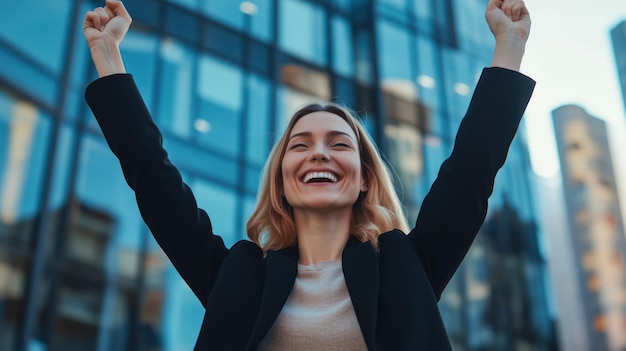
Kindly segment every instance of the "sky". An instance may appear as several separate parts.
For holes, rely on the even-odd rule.
[[[532,21],[531,30],[521,71],[538,82],[525,114],[529,146],[533,171],[540,177],[550,179],[560,177],[551,113],[556,108],[565,104],[575,104],[581,106],[590,114],[608,122],[609,139],[621,201],[622,211],[626,219],[626,113],[620,90],[610,31],[622,21],[626,19],[626,0],[525,0],[526,4],[530,12]]]
[[[626,19],[626,0],[525,0],[531,13],[532,27],[521,71],[537,81],[536,89],[527,111],[526,118],[533,161],[533,169],[539,176],[552,177],[559,171],[555,147],[548,144],[554,144],[551,111],[560,105],[572,103],[579,105],[593,115],[606,121],[613,132],[622,131],[613,136],[621,136],[621,143],[614,139],[612,145],[626,150],[624,134],[626,127],[626,118],[617,77],[617,73],[609,31],[621,21]]]

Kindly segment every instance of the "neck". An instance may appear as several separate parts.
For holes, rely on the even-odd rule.
[[[351,208],[349,209],[342,209],[324,212],[294,209],[294,216],[297,232],[299,256],[299,263],[304,264],[312,264],[325,261],[332,261],[341,259],[342,252],[349,238],[350,232]]]

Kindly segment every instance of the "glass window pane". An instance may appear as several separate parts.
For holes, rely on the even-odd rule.
[[[78,118],[80,108],[84,106],[84,100],[85,84],[87,79],[86,75],[95,69],[88,51],[88,47],[84,39],[82,30],[75,30],[72,35],[74,36],[75,43],[73,52],[71,54],[71,58],[68,87],[66,91],[66,98],[64,105],[63,117],[73,119]],[[88,11],[93,9],[92,4],[83,2],[80,6],[80,13],[84,14]],[[77,16],[74,24],[74,28],[82,28],[82,22],[85,17]]]
[[[422,29],[428,33],[431,33],[435,17],[434,9],[432,0],[413,0],[413,9],[416,20],[413,22],[417,24],[418,28]],[[433,0],[438,1],[440,0]]]
[[[15,99],[6,92],[0,89],[0,237],[5,240],[25,246],[29,244],[32,234],[32,225],[39,214],[41,193],[44,179],[45,161],[47,159],[51,128],[51,119],[29,102]]]
[[[75,184],[75,197],[70,204],[68,230],[65,245],[65,260],[60,269],[60,281],[58,301],[58,312],[54,323],[55,343],[51,348],[60,349],[115,349],[127,343],[131,306],[138,289],[135,284],[139,271],[139,262],[144,227],[132,192],[125,182],[117,160],[102,139],[86,135],[82,140],[80,147],[78,172]]]
[[[408,32],[397,26],[385,21],[381,21],[378,26],[378,34],[380,69],[380,73],[382,82],[393,79],[407,79],[412,81],[411,69],[410,40]]]
[[[247,32],[255,38],[265,42],[271,42],[273,31],[272,26],[274,22],[273,14],[274,0],[255,0],[253,1],[244,1],[242,2],[254,3],[256,9],[253,15],[248,16],[247,20],[250,21]]]
[[[418,36],[416,42],[417,47],[416,49],[418,57],[418,70],[416,79],[418,86],[420,100],[430,108],[434,109],[439,106],[440,97],[438,92],[444,84],[439,74],[438,63],[437,48],[431,37],[430,39],[423,36]]]
[[[353,49],[352,45],[353,41],[352,36],[352,32],[350,24],[345,18],[338,16],[333,16],[332,23],[333,56],[333,69],[338,73],[350,77],[354,74],[354,68]]]
[[[69,202],[68,196],[69,192],[69,187],[70,175],[74,153],[76,147],[75,132],[73,125],[66,124],[61,126],[58,137],[53,174],[49,206],[53,213],[57,212]]]
[[[247,120],[246,125],[247,131],[246,152],[247,160],[253,162],[259,166],[263,166],[269,153],[271,140],[269,132],[269,126],[270,118],[269,114],[271,94],[269,81],[257,75],[252,74],[248,77],[247,84],[248,93],[247,112]]]
[[[240,1],[209,0],[205,0],[202,8],[203,12],[210,16],[212,18],[228,26],[241,31],[243,27],[245,14],[240,9]]]
[[[399,21],[404,24],[407,22],[409,12],[407,6],[406,0],[376,0],[376,9],[378,13],[394,20]]]
[[[238,226],[235,222],[236,213],[237,195],[233,190],[206,181],[201,179],[195,179],[190,185],[197,200],[198,206],[206,211],[210,217],[215,234],[222,237],[226,246],[229,247],[244,237],[245,233],[234,231]]]
[[[86,135],[81,142],[79,158],[79,167],[76,182],[75,196],[78,205],[98,215],[102,223],[110,226],[109,236],[106,240],[106,247],[101,248],[102,260],[96,260],[96,254],[86,256],[86,246],[75,246],[75,255],[93,261],[92,263],[114,271],[118,274],[131,278],[137,274],[135,264],[126,264],[122,265],[124,250],[135,255],[141,246],[141,233],[144,227],[143,222],[140,216],[133,191],[129,188],[123,176],[117,159],[103,140]],[[113,250],[119,251],[115,253],[116,259],[111,262],[106,259],[107,250]],[[75,244],[69,242],[70,246]]]
[[[200,21],[199,17],[188,11],[179,9],[174,7],[169,7],[166,13],[165,20],[165,27],[168,34],[170,33],[181,39],[191,43],[195,43],[198,41],[200,30]]]
[[[194,62],[195,60],[194,51],[188,47],[172,39],[163,40],[160,50],[161,66],[161,77],[160,90],[158,102],[158,115],[156,119],[158,124],[165,131],[169,131],[183,138],[189,138],[191,134],[192,118],[192,108],[191,104],[193,95],[192,90],[194,78]]]
[[[192,121],[199,142],[236,158],[241,151],[239,137],[242,104],[241,97],[242,93],[243,75],[240,68],[210,56],[206,55],[200,58],[198,79],[196,95],[199,100],[200,108],[197,119]]]
[[[246,167],[245,182],[246,187],[246,191],[252,193],[257,193],[259,186],[261,182],[262,168],[252,167]]]
[[[255,209],[256,207],[257,202],[255,197],[251,196],[244,196],[243,203],[243,224],[242,228],[243,228],[245,233],[246,224],[249,218]]]
[[[353,1],[351,0],[332,0],[330,1],[333,7],[343,12],[348,12],[352,9]]]
[[[238,33],[211,22],[205,22],[203,28],[202,42],[203,48],[212,53],[214,53],[240,64],[242,62],[244,49],[244,37]]]
[[[0,350],[13,350],[18,335],[19,335],[20,324],[23,319],[22,315],[25,303],[24,299],[26,295],[25,287],[30,266],[29,261],[32,262],[32,258],[24,255],[24,250],[18,250],[0,241]]]
[[[465,53],[457,50],[444,47],[442,51],[443,55],[444,75],[444,91],[447,97],[447,107],[452,119],[451,127],[453,134],[456,134],[456,130],[461,119],[464,115],[467,108],[477,80],[481,72],[481,70],[473,65],[472,61],[467,59]]]
[[[0,41],[0,62],[2,62],[2,67],[10,67],[10,69],[0,69],[0,77],[9,81],[27,91],[40,99],[51,108],[56,105],[57,100],[58,82],[58,78],[53,76],[46,72],[39,66],[35,65],[30,61],[25,59],[23,55],[5,46]]]
[[[46,69],[56,74],[61,74],[64,55],[66,51],[67,31],[70,22],[72,0],[61,0],[50,2],[44,2],[36,0],[13,1],[10,6],[5,6],[0,13],[0,37]]]
[[[351,81],[337,77],[334,81],[333,97],[333,101],[347,106],[351,109],[358,111],[366,108],[366,106],[357,106],[356,98],[356,94],[354,85]]]
[[[404,195],[400,197],[412,221],[416,218],[418,212],[421,199],[424,195],[420,186],[423,175],[423,139],[419,130],[414,126],[407,124],[394,122],[386,124],[384,132],[386,138],[387,152],[387,156],[401,183],[401,188],[404,192]]]
[[[361,30],[357,32],[356,39],[356,68],[355,66],[357,78],[361,83],[370,84],[373,80],[373,57],[371,45],[372,40],[370,32],[367,30]]]
[[[235,186],[237,185],[237,172],[238,166],[236,158],[219,155],[200,148],[178,138],[171,138],[164,135],[163,144],[168,153],[173,164],[185,171],[209,176],[213,179],[217,179],[221,182]]]
[[[494,41],[493,37],[484,18],[485,5],[482,0],[453,0],[452,12],[454,12],[455,26],[455,31],[460,47],[470,50],[475,53],[480,54],[485,51],[488,56],[484,59],[489,60],[489,53],[493,50],[489,50],[493,45]],[[478,48],[485,48],[483,51]]]
[[[169,2],[181,5],[182,6],[191,9],[196,9],[198,6],[198,1],[200,0],[168,0]]]
[[[322,66],[326,66],[326,17],[324,11],[317,5],[299,0],[285,0],[280,2],[280,27],[279,42],[281,49],[293,55]]]
[[[202,322],[204,311],[199,303],[197,298],[170,263],[165,276],[165,284],[162,290],[158,289],[154,289],[149,293],[155,297],[147,300],[143,307],[146,312],[155,307],[162,310],[162,316],[156,315],[152,330],[146,330],[145,333],[149,336],[147,346],[153,346],[152,350],[193,350]],[[162,334],[153,335],[155,328],[160,328],[156,330]]]

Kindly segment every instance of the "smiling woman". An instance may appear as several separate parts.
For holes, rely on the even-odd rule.
[[[487,21],[497,41],[491,67],[484,69],[459,130],[451,156],[444,162],[423,204],[413,229],[408,226],[384,162],[356,116],[341,106],[311,104],[297,111],[270,155],[259,191],[259,200],[246,228],[251,241],[240,241],[228,249],[221,237],[214,234],[211,221],[163,150],[162,138],[130,74],[126,74],[118,46],[130,26],[131,18],[121,2],[107,0],[106,6],[87,13],[83,30],[100,78],[87,87],[86,98],[112,151],[120,161],[128,185],[134,190],[139,208],[154,237],[206,310],[195,349],[240,350],[452,350],[437,305],[441,293],[461,262],[483,222],[496,175],[506,159],[507,152],[534,87],[534,81],[518,72],[530,27],[530,17],[522,0],[490,0],[486,12]],[[287,3],[301,6],[296,0]]]
[[[282,137],[275,146],[270,156],[263,182],[260,189],[259,204],[249,220],[247,228],[249,237],[265,250],[285,248],[298,243],[301,259],[307,263],[340,259],[342,250],[350,234],[363,242],[368,241],[376,248],[378,235],[396,228],[408,232],[407,222],[394,189],[388,172],[376,148],[361,123],[347,109],[332,105],[323,106],[314,104],[304,107],[295,113]],[[306,178],[319,173],[329,173],[332,183],[317,183],[305,182]],[[310,234],[311,230],[322,234]],[[320,226],[326,227],[319,231]]]

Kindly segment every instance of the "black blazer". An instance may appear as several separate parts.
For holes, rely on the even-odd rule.
[[[499,68],[485,68],[476,88],[466,115],[461,123],[451,155],[442,165],[437,178],[424,200],[415,226],[407,236],[397,229],[380,235],[378,253],[369,244],[350,239],[342,253],[343,269],[347,286],[365,342],[369,350],[451,350],[437,305],[438,299],[469,248],[487,213],[488,197],[492,194],[496,173],[503,164],[535,84],[531,79],[517,72]],[[161,142],[161,134],[152,120],[130,75],[120,74],[97,79],[86,89],[86,97],[111,149],[119,159],[126,180],[135,193],[141,214],[159,244],[206,310],[195,350],[255,350],[277,317],[291,290],[297,273],[297,247],[269,252],[265,258],[259,246],[247,241],[240,241],[230,249],[226,248],[221,238],[214,234],[209,217],[196,204],[193,194],[169,160]]]

